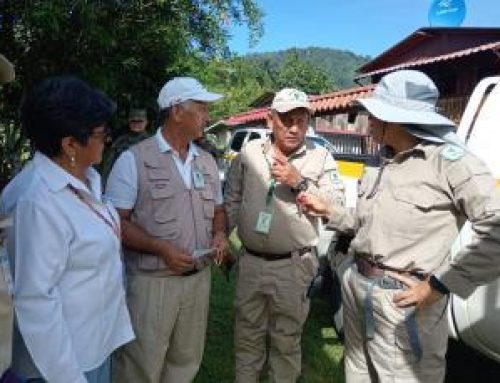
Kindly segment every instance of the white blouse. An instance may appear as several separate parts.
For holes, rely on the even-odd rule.
[[[7,211],[14,209],[14,225],[9,240],[9,255],[14,265],[14,304],[18,326],[36,366],[46,380],[52,383],[87,382],[83,373],[97,368],[117,348],[134,338],[125,299],[119,239],[111,226],[119,224],[119,218],[112,206],[101,202],[101,183],[99,174],[93,169],[89,169],[87,176],[90,182],[90,189],[42,154],[36,152],[35,159],[8,186],[2,195],[2,208]],[[81,198],[75,194],[75,188]]]

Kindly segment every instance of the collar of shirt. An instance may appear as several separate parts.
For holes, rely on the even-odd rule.
[[[160,127],[157,131],[155,137],[161,153],[171,151],[178,157],[179,157],[178,153],[174,150],[164,137],[162,133],[162,128]],[[186,159],[186,163],[190,163],[194,158],[199,155],[199,149],[197,145],[190,141],[189,145],[188,154]]]
[[[289,155],[287,157],[289,160],[297,157],[305,153],[308,147],[306,142],[304,139],[304,142],[298,147],[296,151],[293,152]],[[267,138],[263,143],[263,151],[266,156],[272,156],[273,144],[270,138]]]
[[[81,181],[66,171],[45,155],[42,153],[37,151],[33,159],[34,164],[42,177],[46,182],[50,189],[55,192],[62,190],[69,184],[75,188],[91,196],[98,201],[101,201],[101,181],[99,173],[92,167],[89,167],[86,172],[86,176],[89,181],[90,189]]]
[[[392,158],[384,158],[385,161],[389,163],[391,162],[395,162],[399,163],[404,161],[412,156],[419,156],[426,159],[431,151],[435,149],[437,145],[433,144],[423,143],[421,142],[412,148],[401,152],[396,155]]]

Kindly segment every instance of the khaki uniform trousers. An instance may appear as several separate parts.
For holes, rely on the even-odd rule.
[[[276,383],[295,382],[301,373],[301,340],[302,328],[309,311],[308,288],[317,270],[318,264],[315,255],[308,253],[300,257],[296,255],[289,259],[270,261],[247,254],[239,258],[237,283],[235,295],[235,368],[237,383],[255,383],[259,381],[259,376],[266,359],[266,338],[268,333],[270,338],[269,362],[270,372],[270,381]]]
[[[342,290],[342,299],[344,307],[345,351],[345,371],[347,383],[376,382],[406,383],[419,382],[437,383],[444,381],[445,369],[445,358],[448,335],[447,317],[445,309],[448,300],[443,299],[432,306],[418,311],[416,316],[416,320],[422,356],[419,362],[412,349],[405,321],[406,311],[395,306],[392,300],[394,295],[398,290],[383,289],[375,284],[373,291],[374,338],[365,341],[364,299],[371,281],[358,273],[355,264],[344,274]]]
[[[140,275],[130,275],[127,280],[127,301],[136,339],[119,349],[114,356],[113,364],[113,383],[189,383],[194,379],[202,360],[207,322],[210,286],[210,268],[208,267],[198,273],[190,276],[151,277]]]
[[[11,362],[12,335],[13,323],[13,310],[12,301],[7,286],[6,280],[4,276],[2,267],[0,267],[0,377],[6,369],[10,366]]]

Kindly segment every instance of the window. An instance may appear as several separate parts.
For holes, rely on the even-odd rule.
[[[234,136],[231,145],[231,149],[236,152],[239,152],[241,148],[245,138],[247,132],[241,131],[243,132],[236,132]]]
[[[255,132],[251,132],[249,137],[248,140],[249,141],[256,139],[262,138],[261,137],[261,135],[259,133]]]

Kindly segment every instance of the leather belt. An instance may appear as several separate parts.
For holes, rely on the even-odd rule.
[[[376,278],[380,278],[384,277],[385,271],[389,271],[400,274],[407,274],[416,278],[419,280],[424,280],[428,275],[428,274],[418,269],[414,270],[409,270],[401,269],[389,266],[379,262],[373,260],[366,256],[356,255],[355,258],[355,263],[357,267],[359,273],[364,276],[371,279]]]
[[[300,256],[310,252],[315,252],[315,247],[309,246],[290,252],[279,254],[260,252],[250,249],[245,246],[246,252],[251,255],[256,257],[261,258],[267,261],[275,261],[280,260],[287,259],[291,258],[294,254],[298,254]]]
[[[193,269],[186,271],[180,274],[180,276],[186,277],[187,276],[191,276],[197,274],[200,270],[201,272],[201,270],[194,268]]]

